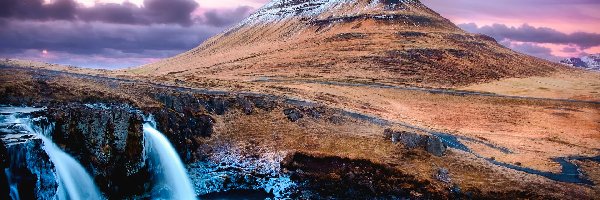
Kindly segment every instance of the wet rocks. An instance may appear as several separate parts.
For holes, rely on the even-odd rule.
[[[301,112],[301,111],[295,108],[288,108],[283,111],[284,113],[291,122],[295,122],[304,117],[304,116]]]
[[[53,168],[53,164],[50,159],[44,148],[44,144],[41,138],[36,134],[29,132],[28,128],[33,129],[40,134],[47,134],[51,128],[48,124],[48,120],[45,118],[32,116],[46,113],[42,109],[30,108],[6,108],[0,116],[0,193],[0,199],[12,199],[3,197],[8,194],[14,199],[53,199],[58,185]],[[38,127],[24,127],[30,122],[40,126]]]
[[[447,146],[442,140],[435,136],[429,135],[423,135],[412,132],[402,131],[394,131],[390,129],[386,129],[384,132],[384,137],[394,143],[399,143],[403,144],[406,148],[411,149],[419,148],[423,149],[432,154],[436,156],[443,156],[447,150]]]
[[[210,115],[203,112],[194,112],[194,108],[184,108],[182,113],[169,109],[162,109],[155,111],[150,111],[154,116],[157,123],[157,129],[167,137],[175,148],[180,154],[180,156],[184,162],[196,160],[201,155],[195,155],[195,151],[201,144],[195,142],[197,138],[201,138],[210,137],[213,133],[214,129],[215,119]]]
[[[288,191],[293,190],[294,185],[286,174],[281,173],[279,164],[286,154],[278,153],[274,153],[244,152],[234,146],[225,145],[211,147],[210,154],[206,159],[188,165],[188,172],[192,180],[195,184],[196,191],[199,191],[199,195],[211,194],[229,191],[242,190],[246,190],[263,191],[274,195],[276,199],[287,198]]]
[[[53,169],[53,165],[45,151],[43,149],[43,143],[41,139],[37,138],[33,138],[26,141],[8,144],[6,146],[6,154],[10,156],[6,161],[3,171],[7,185],[2,185],[3,188],[8,187],[18,193],[20,199],[53,199],[58,185],[57,178]]]
[[[132,178],[145,174],[144,141],[142,130],[143,119],[142,113],[126,105],[98,104],[70,104],[48,109],[49,117],[55,124],[55,129],[52,135],[53,141],[62,147],[67,152],[75,157],[84,166],[95,175],[95,179],[103,191],[108,191],[113,197],[141,193],[145,190],[144,185],[145,180]]]

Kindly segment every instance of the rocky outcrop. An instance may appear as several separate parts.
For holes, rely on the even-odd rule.
[[[146,190],[147,182],[147,176],[148,172],[145,167],[144,148],[144,139],[142,131],[143,118],[142,113],[126,105],[90,104],[69,104],[62,106],[48,109],[48,114],[51,121],[55,123],[55,129],[52,135],[53,141],[74,157],[93,174],[96,181],[103,191],[108,192],[111,198],[117,198],[134,194],[141,194]]]
[[[419,148],[425,150],[430,153],[436,156],[443,156],[447,150],[447,146],[441,139],[436,136],[428,135],[423,135],[412,132],[402,131],[394,131],[390,129],[386,129],[384,132],[384,135],[387,140],[391,140],[391,142],[395,143],[399,143],[403,144],[406,148],[411,149]]]
[[[20,142],[6,144],[5,152],[0,153],[4,158],[2,166],[2,176],[0,176],[5,183],[0,186],[2,191],[8,190],[8,193],[2,193],[2,195],[17,195],[21,199],[52,199],[56,192],[58,185],[52,163],[43,148],[43,144],[42,140],[31,136],[31,138]],[[5,131],[1,134],[7,134]]]
[[[315,198],[324,199],[390,199],[401,198],[436,199],[440,198],[439,193],[430,187],[430,183],[425,180],[421,180],[411,175],[405,174],[393,168],[383,165],[374,163],[368,160],[342,158],[335,156],[318,156],[301,153],[292,153],[281,162],[282,169],[287,170],[291,175],[291,179],[299,184],[298,189],[292,196],[292,198],[299,199],[311,199]]]
[[[189,162],[197,159],[201,156],[196,154],[195,149],[199,148],[201,144],[196,142],[196,138],[203,137],[210,137],[213,132],[213,127],[215,120],[209,115],[202,112],[195,112],[189,109],[180,113],[169,109],[161,109],[152,112],[156,120],[158,130],[168,138],[180,154],[180,156],[184,162]]]
[[[55,175],[54,166],[44,148],[44,144],[40,137],[33,133],[28,132],[24,126],[27,121],[18,119],[31,119],[33,115],[39,113],[39,109],[4,109],[0,116],[0,195],[1,199],[52,199],[53,198],[58,186]],[[39,118],[31,121],[48,121],[43,118]],[[40,133],[46,132],[40,129]],[[8,198],[5,196],[12,196]]]
[[[274,109],[277,105],[276,100],[268,96],[238,95],[214,95],[194,94],[165,91],[154,95],[155,99],[162,103],[163,107],[150,109],[146,110],[155,117],[157,124],[157,129],[170,139],[175,148],[180,152],[180,156],[184,162],[190,163],[201,159],[204,156],[199,154],[195,150],[200,148],[201,144],[195,140],[198,138],[210,137],[214,131],[213,127],[216,122],[212,115],[223,115],[228,111],[236,109],[241,111],[245,114],[250,115],[254,113],[259,109],[267,111]]]

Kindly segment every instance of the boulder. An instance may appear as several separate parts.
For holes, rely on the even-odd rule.
[[[411,149],[419,148],[425,150],[430,153],[436,156],[443,156],[447,149],[447,145],[439,138],[435,136],[431,135],[424,135],[412,132],[404,131],[396,131],[389,129],[384,130],[384,135],[387,140],[391,140],[392,143],[399,143],[403,144],[406,148]]]
[[[443,143],[441,139],[435,136],[426,136],[426,151],[436,156],[443,156],[445,153],[447,149],[447,148],[446,144]]]

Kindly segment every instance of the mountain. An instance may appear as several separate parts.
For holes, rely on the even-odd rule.
[[[556,64],[515,52],[500,45],[491,37],[465,32],[449,21],[417,0],[273,0],[236,26],[206,41],[198,47],[174,57],[125,71],[130,73],[182,78],[188,80],[199,77],[239,78],[276,77],[307,78],[366,81],[371,81],[392,84],[404,84],[422,86],[453,86],[484,82],[511,77],[525,77],[548,74],[562,67]]]
[[[560,61],[560,63],[571,66],[585,69],[589,70],[593,70],[600,71],[600,54],[592,54],[594,55],[590,55],[584,56],[580,58],[575,58],[575,57],[567,59]]]

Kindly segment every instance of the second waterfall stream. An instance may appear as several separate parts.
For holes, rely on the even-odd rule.
[[[168,199],[192,200],[197,198],[194,190],[183,163],[175,149],[166,137],[156,129],[156,123],[151,115],[145,119],[143,127],[144,136],[147,142],[147,156],[152,162],[158,164],[157,169],[159,170],[157,184],[168,187],[169,193]]]

